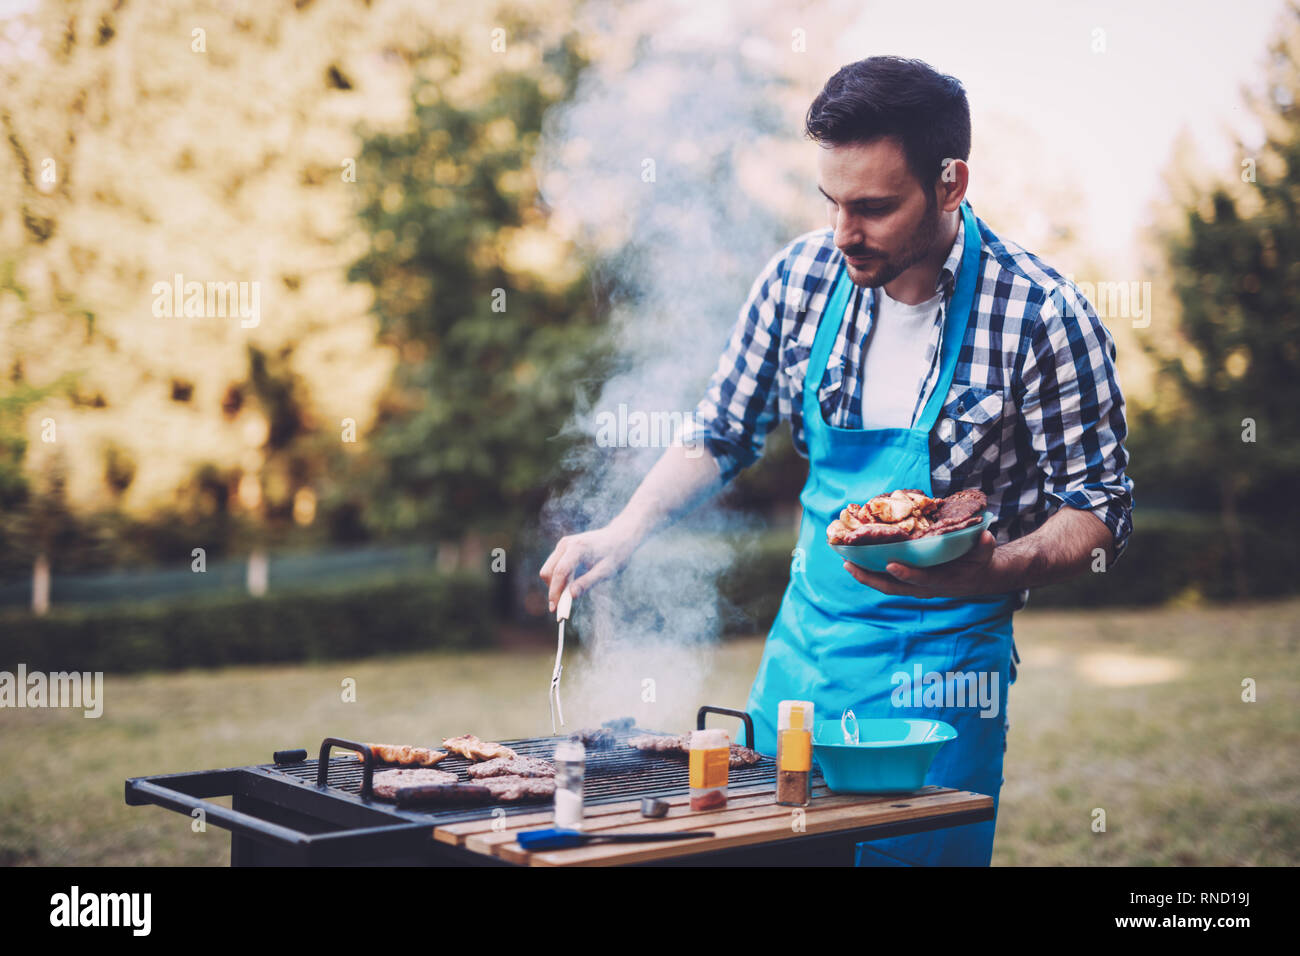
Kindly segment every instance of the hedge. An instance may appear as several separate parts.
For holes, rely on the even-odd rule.
[[[105,606],[63,606],[38,619],[26,612],[0,611],[0,670],[12,671],[20,660],[34,671],[79,670],[122,672],[333,659],[395,652],[488,646],[499,631],[506,611],[496,582],[486,575],[436,575],[431,571],[423,575],[337,587],[274,591],[259,600],[240,595]],[[1208,515],[1136,514],[1136,529],[1124,558],[1105,573],[1085,573],[1068,582],[1031,592],[1029,608],[1154,605],[1189,596],[1215,601],[1235,598],[1229,553],[1217,519]],[[765,633],[775,616],[788,581],[794,533],[772,531],[751,541],[720,580],[721,596],[732,611],[728,633]],[[1300,572],[1300,535],[1285,527],[1269,528],[1258,522],[1245,524],[1245,571],[1252,598],[1296,593]]]
[[[255,599],[245,595],[118,605],[55,608],[41,618],[26,612],[0,612],[0,670],[12,671],[20,660],[31,670],[65,670],[121,672],[333,659],[393,652],[483,646],[497,632],[492,584],[485,575],[431,576],[277,592]]]

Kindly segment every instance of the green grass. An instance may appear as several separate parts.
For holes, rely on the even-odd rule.
[[[1009,695],[1010,732],[994,865],[1295,865],[1300,854],[1300,668],[1300,601],[1244,606],[1154,611],[1055,612],[1025,615],[1017,620],[1017,641],[1022,657],[1021,675]],[[1257,681],[1257,702],[1242,702],[1243,678]],[[1106,832],[1092,832],[1093,809],[1106,811]]]
[[[1216,609],[1025,613],[1016,620],[1023,668],[1009,700],[1011,728],[994,864],[1123,865],[1294,864],[1300,860],[1300,706],[1300,600]],[[186,817],[154,807],[130,808],[122,802],[125,777],[266,762],[275,748],[314,747],[327,735],[417,743],[468,730],[492,739],[549,732],[545,695],[554,651],[540,643],[536,649],[407,655],[311,665],[251,667],[108,678],[104,717],[87,721],[78,711],[0,710],[0,864],[226,864],[228,834],[216,827],[196,835]],[[639,682],[623,711],[663,730],[689,726],[699,694],[721,705],[743,706],[762,642],[747,638],[722,644],[694,668],[665,667],[656,705],[639,703]],[[570,727],[610,713],[583,713],[607,682],[575,652],[567,662],[563,688]],[[1258,680],[1258,703],[1240,702],[1242,677]],[[348,676],[356,680],[357,702],[341,701],[341,682]],[[1091,832],[1093,809],[1106,811],[1106,833]]]

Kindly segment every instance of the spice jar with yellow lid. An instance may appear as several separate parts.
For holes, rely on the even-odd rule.
[[[692,811],[715,809],[725,806],[727,801],[727,787],[729,775],[730,737],[724,729],[705,729],[692,732],[689,745],[689,767],[690,807]]]
[[[778,710],[776,804],[788,806],[808,806],[811,796],[813,703],[808,701],[786,700],[780,702]]]

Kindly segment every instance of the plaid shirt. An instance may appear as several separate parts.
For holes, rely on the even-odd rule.
[[[995,521],[991,529],[1000,544],[1036,530],[1060,505],[1093,512],[1114,534],[1116,558],[1124,551],[1131,533],[1132,481],[1126,477],[1124,402],[1116,375],[1114,340],[1074,285],[1024,249],[1000,239],[979,220],[982,247],[975,307],[960,350],[954,377],[930,439],[933,491],[938,496],[976,486],[986,493]],[[765,435],[781,420],[791,420],[795,450],[807,458],[802,417],[802,394],[815,334],[843,258],[828,228],[801,235],[775,255],[753,285],[688,434],[708,447],[727,482],[761,455]],[[875,312],[874,290],[854,290],[819,385],[818,398],[825,421],[835,427],[862,428],[862,366]],[[941,331],[962,255],[964,225],[960,227],[935,289],[943,295],[927,348],[928,372],[913,413],[914,423],[938,379]]]

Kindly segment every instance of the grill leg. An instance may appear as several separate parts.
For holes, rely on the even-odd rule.
[[[294,848],[261,841],[237,832],[231,832],[231,867],[284,866],[302,865],[306,862]],[[232,796],[232,809],[257,817],[268,822],[282,825],[306,832],[320,832],[323,828],[320,820],[294,812],[236,791]]]

